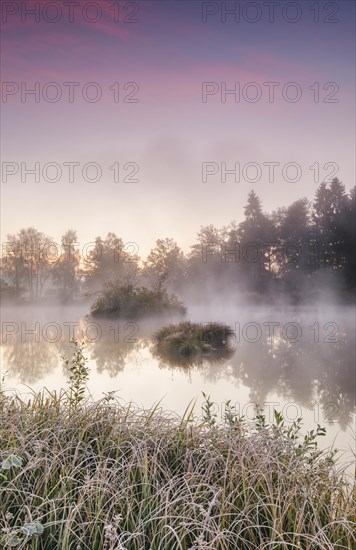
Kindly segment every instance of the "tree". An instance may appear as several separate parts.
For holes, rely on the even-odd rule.
[[[344,184],[337,178],[334,178],[330,185],[330,192],[331,214],[329,221],[330,249],[332,260],[333,269],[336,270],[343,269],[346,259],[344,255],[344,245],[346,236],[345,232],[344,213],[346,213],[348,197],[347,197]]]
[[[354,289],[356,285],[355,279],[356,267],[356,187],[353,187],[348,195],[345,194],[338,218],[334,222],[334,227],[336,238],[336,243],[338,250],[338,257],[339,267],[345,278],[345,282],[348,289]]]
[[[144,265],[143,277],[151,281],[151,282],[156,289],[160,290],[166,286],[176,287],[180,279],[184,276],[185,266],[185,258],[183,252],[174,240],[169,238],[164,239],[159,239],[156,241],[156,245],[150,252]]]
[[[227,276],[228,266],[224,261],[223,253],[229,228],[218,229],[214,225],[210,225],[201,227],[197,235],[196,241],[190,248],[190,252],[187,259],[187,283],[185,291],[189,300],[196,300],[197,296],[209,292],[214,292],[218,291],[219,286],[223,284],[223,278]]]
[[[329,186],[324,182],[320,184],[316,192],[315,200],[313,206],[313,217],[315,228],[321,251],[321,262],[323,267],[334,273],[338,272],[342,267],[345,262],[343,255],[343,245],[345,237],[344,216],[345,209],[347,209],[348,198],[345,191],[345,187],[338,178],[334,178]]]
[[[24,282],[24,268],[20,241],[17,236],[13,234],[9,234],[7,237],[7,241],[3,248],[3,254],[1,260],[1,294],[10,298],[19,299],[25,291]]]
[[[331,203],[330,190],[327,186],[327,183],[323,182],[319,185],[316,191],[315,198],[313,205],[313,213],[312,217],[316,228],[320,235],[326,234],[327,230],[328,224],[331,214]]]
[[[350,190],[349,199],[346,205],[345,224],[347,229],[345,246],[346,266],[345,270],[348,287],[354,289],[356,285],[356,275],[355,277],[356,269],[356,185]]]
[[[345,205],[345,201],[347,197],[345,189],[345,185],[337,178],[333,178],[333,179],[330,185],[330,197],[331,213],[330,220],[331,224],[337,222],[339,217],[343,210]]]
[[[254,191],[253,189],[249,194],[246,206],[244,208],[245,221],[245,225],[249,224],[257,226],[263,215],[262,209],[262,205],[261,201]]]
[[[305,288],[305,279],[310,277],[311,273],[318,268],[319,254],[319,250],[312,231],[309,201],[305,197],[292,203],[288,208],[284,209],[278,228],[278,241],[280,245],[280,250],[278,255],[279,273],[289,292],[299,292],[294,297],[300,297],[301,293]]]
[[[75,230],[69,230],[61,237],[61,243],[63,252],[61,257],[55,265],[53,272],[53,281],[57,288],[61,300],[66,302],[72,299],[78,291],[78,272],[80,261],[79,252],[75,250],[75,246],[77,243],[77,235]]]
[[[88,254],[87,258],[84,259],[84,268],[82,272],[85,279],[85,289],[89,292],[96,292],[102,288],[104,284],[109,281],[116,282],[123,284],[136,284],[139,271],[138,266],[139,257],[134,253],[130,253],[132,246],[125,246],[121,238],[117,237],[114,233],[109,233],[104,241],[100,236],[96,238],[94,247]]]
[[[2,259],[2,270],[7,280],[11,282],[15,288],[16,295],[19,296],[25,292],[32,301],[43,296],[45,286],[50,278],[53,265],[51,254],[51,249],[53,246],[53,242],[51,238],[38,231],[35,228],[31,227],[26,229],[22,229],[16,234],[8,235],[7,249],[5,254]]]
[[[240,240],[241,254],[240,276],[245,286],[254,290],[261,291],[265,288],[267,281],[271,279],[271,266],[270,261],[271,247],[275,240],[275,230],[272,218],[263,213],[261,201],[253,190],[248,195],[247,203],[244,209],[245,219],[239,225],[235,236]]]

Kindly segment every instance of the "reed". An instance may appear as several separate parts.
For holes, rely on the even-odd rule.
[[[58,393],[47,390],[34,394],[27,400],[17,395],[0,394],[0,520],[1,524],[0,547],[30,548],[34,550],[80,549],[97,550],[168,550],[331,549],[355,549],[354,525],[355,511],[352,501],[352,489],[332,452],[320,452],[317,447],[317,438],[325,431],[320,429],[300,437],[301,419],[289,426],[278,412],[269,426],[263,415],[258,413],[252,424],[237,416],[229,404],[222,423],[214,416],[209,398],[205,396],[203,416],[197,417],[192,403],[182,417],[156,409],[141,409],[131,404],[124,405],[110,394],[96,402],[83,394],[87,376],[83,348],[75,342],[73,356],[66,364],[71,373],[70,387]]]

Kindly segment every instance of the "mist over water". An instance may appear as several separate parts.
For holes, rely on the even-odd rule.
[[[61,306],[2,307],[1,368],[5,389],[25,393],[32,389],[46,388],[59,390],[67,385],[68,375],[63,366],[62,355],[70,356],[72,336],[86,342],[86,353],[91,371],[88,387],[94,398],[100,398],[109,391],[117,390],[117,397],[148,407],[161,400],[161,407],[180,413],[184,411],[190,400],[197,399],[196,412],[199,416],[203,390],[210,395],[219,418],[224,415],[224,404],[229,398],[240,413],[251,419],[255,414],[257,404],[263,406],[268,419],[272,421],[273,409],[281,410],[290,422],[302,415],[305,429],[315,429],[318,423],[327,427],[327,436],[320,444],[326,446],[336,442],[336,447],[345,450],[344,461],[353,460],[351,451],[354,447],[355,393],[355,324],[354,307],[320,302],[308,306],[278,305],[240,305],[220,296],[208,304],[190,306],[184,319],[199,323],[218,322],[231,327],[235,332],[230,342],[233,351],[228,358],[214,361],[206,358],[189,366],[181,366],[161,360],[153,352],[153,334],[161,327],[182,318],[146,319],[142,321],[123,320],[99,321],[87,317],[88,304]]]

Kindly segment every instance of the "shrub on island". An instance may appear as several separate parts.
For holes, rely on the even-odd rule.
[[[185,321],[175,325],[172,324],[159,330],[154,336],[155,348],[157,354],[163,357],[168,355],[175,357],[188,358],[192,358],[203,355],[210,356],[218,355],[231,352],[230,341],[235,332],[229,327],[223,324],[217,323],[193,323],[189,321]]]
[[[91,307],[90,313],[93,318],[112,318],[136,319],[150,316],[173,315],[185,315],[186,309],[183,304],[178,300],[176,296],[164,290],[151,290],[145,287],[135,287],[132,285],[124,285],[117,283],[109,282]]]

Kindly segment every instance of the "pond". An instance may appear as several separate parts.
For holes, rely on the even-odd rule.
[[[268,421],[273,419],[273,408],[281,411],[288,422],[303,416],[303,431],[315,429],[319,423],[327,429],[327,436],[318,441],[322,448],[332,445],[342,451],[341,461],[345,464],[352,461],[355,444],[355,319],[353,307],[322,306],[316,307],[247,307],[198,306],[189,308],[185,318],[195,322],[208,323],[213,321],[226,324],[235,330],[231,342],[232,352],[221,357],[201,357],[191,362],[162,359],[155,351],[152,336],[161,327],[176,320],[115,321],[105,322],[86,318],[88,306],[30,308],[2,308],[1,369],[6,391],[16,390],[22,394],[45,387],[49,389],[59,389],[66,386],[68,378],[61,356],[71,354],[70,338],[84,340],[90,375],[88,387],[94,398],[99,399],[106,393],[116,391],[116,396],[124,401],[132,401],[147,408],[159,402],[161,408],[182,414],[191,400],[196,400],[195,413],[201,416],[202,392],[209,394],[218,418],[224,417],[225,401],[230,400],[240,414],[251,419],[256,413],[256,405],[263,406]]]

